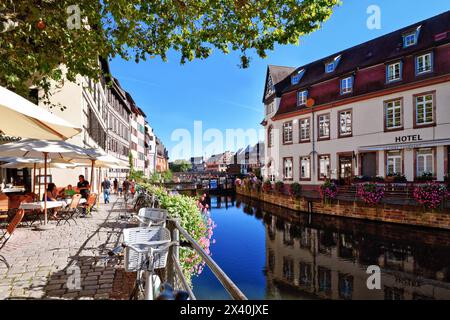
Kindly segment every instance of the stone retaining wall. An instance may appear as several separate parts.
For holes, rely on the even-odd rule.
[[[362,202],[335,200],[330,204],[326,204],[319,200],[301,197],[297,199],[287,196],[274,193],[269,193],[259,192],[255,190],[249,190],[244,187],[236,187],[236,193],[265,202],[270,203],[297,211],[308,212],[308,203],[312,202],[312,212],[316,213],[344,217],[409,225],[438,228],[450,230],[450,212],[447,210],[443,211],[437,210],[425,212],[421,206],[392,205],[384,204],[376,206],[371,206],[367,205]]]

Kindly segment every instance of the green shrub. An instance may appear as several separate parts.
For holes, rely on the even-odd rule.
[[[292,197],[299,198],[301,195],[302,187],[299,183],[295,182],[296,183],[292,183],[289,188],[289,193]]]
[[[277,181],[275,184],[275,189],[277,193],[282,194],[284,193],[284,182],[280,181]]]

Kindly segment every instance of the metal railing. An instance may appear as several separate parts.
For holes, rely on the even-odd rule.
[[[196,251],[213,273],[228,293],[233,300],[247,300],[247,298],[237,286],[208,254],[189,234],[185,229],[181,227],[177,219],[168,220],[168,227],[172,234],[173,241],[179,241],[181,235],[189,244],[192,249]],[[184,276],[179,263],[179,248],[174,246],[171,253],[169,256],[167,271],[169,280],[175,281],[175,277],[180,278],[181,276],[181,284],[184,290],[185,290],[190,294],[191,298],[196,299]]]

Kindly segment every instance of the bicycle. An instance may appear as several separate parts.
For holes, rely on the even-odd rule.
[[[147,228],[132,228],[123,230],[124,238],[124,243],[113,249],[108,253],[109,258],[118,257],[125,248],[125,272],[136,272],[136,278],[133,290],[130,296],[130,300],[152,300],[159,295],[157,293],[161,283],[159,277],[155,274],[155,270],[163,268],[166,266],[168,251],[171,246],[179,245],[177,241],[170,241],[170,233],[168,229],[159,227],[151,227]]]

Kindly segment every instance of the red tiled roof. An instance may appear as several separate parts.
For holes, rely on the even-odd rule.
[[[445,44],[450,42],[450,10],[429,19],[422,21],[375,39],[329,56],[298,68],[286,77],[280,84],[283,84],[281,104],[275,116],[297,111],[296,100],[296,91],[304,89],[309,89],[316,84],[330,81],[329,86],[334,88],[339,85],[339,77],[356,73],[355,86],[358,82],[371,80],[360,78],[360,70],[409,56],[413,54]],[[310,92],[311,97],[315,99],[317,104],[329,102],[346,97],[340,97],[339,90],[316,92],[317,97]],[[403,48],[403,34],[414,30],[421,25],[418,43],[407,48]],[[384,89],[387,86],[384,81],[379,81],[358,89],[360,90],[352,96]],[[325,73],[325,63],[341,55],[340,61],[335,71],[331,73]],[[302,69],[306,71],[299,84],[292,86],[289,77]],[[432,76],[448,72],[448,67],[435,71]],[[378,72],[384,72],[384,65]],[[398,84],[405,84],[406,79]],[[449,62],[442,61],[446,66]],[[445,61],[445,56],[440,58]],[[447,54],[446,60],[450,60]],[[417,79],[409,79],[413,82]],[[362,78],[368,75],[361,75]],[[446,55],[448,51],[442,53]]]

